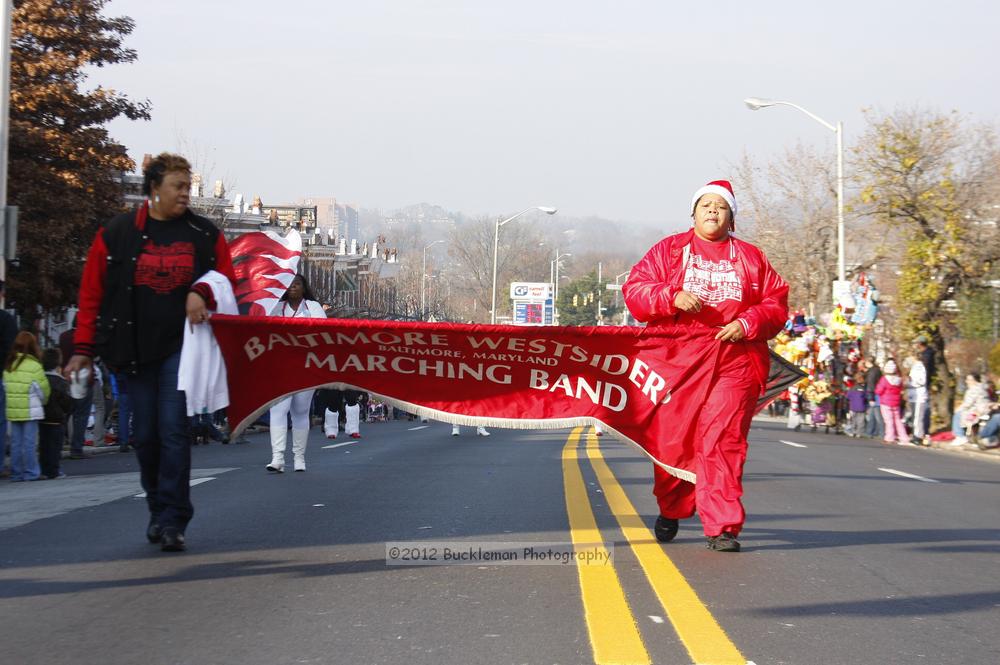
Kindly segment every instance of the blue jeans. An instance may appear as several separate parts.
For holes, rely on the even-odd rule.
[[[0,381],[0,468],[3,468],[3,463],[7,450],[7,431],[6,408],[6,390],[1,378]]]
[[[140,366],[138,374],[129,377],[128,391],[134,416],[136,454],[140,465],[141,484],[147,495],[147,504],[152,522],[184,531],[194,512],[190,497],[191,445],[184,393],[177,389],[180,351],[161,361]]]
[[[120,448],[124,449],[129,445],[131,433],[130,431],[131,407],[131,403],[127,387],[127,378],[120,374],[116,376],[116,382],[118,389],[118,441]]]
[[[962,423],[963,414],[960,410],[956,410],[953,415],[951,432],[957,437],[961,437],[966,435],[966,429]]]
[[[27,421],[11,421],[11,481],[28,481],[38,479],[41,474],[36,451],[38,436],[38,420],[29,420]]]
[[[884,433],[884,423],[879,406],[872,401],[868,408],[865,431],[865,435],[872,438],[881,438]]]
[[[985,425],[981,426],[978,434],[980,438],[990,438],[997,435],[1000,430],[1000,413],[993,414]]]

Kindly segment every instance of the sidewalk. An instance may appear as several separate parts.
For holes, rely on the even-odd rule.
[[[925,446],[915,446],[915,449],[932,450],[937,450],[945,452],[962,454],[1000,462],[1000,447],[982,450],[974,444],[966,444],[959,446],[950,446],[948,442],[937,442],[931,441]],[[787,417],[775,417],[762,413],[754,417],[754,423],[765,422],[773,424],[778,424],[784,427],[787,423]],[[823,434],[823,431],[812,432],[810,426],[804,424],[799,433],[818,434]],[[826,436],[844,436],[846,435],[830,433]],[[878,440],[865,437],[861,437],[865,440],[873,441]]]

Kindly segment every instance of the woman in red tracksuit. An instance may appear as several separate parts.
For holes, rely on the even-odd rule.
[[[656,464],[654,468],[654,492],[661,510],[654,531],[659,542],[668,542],[676,536],[680,519],[691,517],[697,508],[711,551],[739,552],[738,537],[746,517],[742,504],[742,473],[747,451],[747,436],[754,411],[767,379],[769,364],[767,340],[779,333],[787,319],[787,286],[759,249],[732,236],[737,206],[729,181],[714,181],[696,191],[692,201],[693,229],[665,238],[652,248],[632,270],[623,290],[626,304],[635,318],[652,326],[670,324],[697,331],[702,330],[719,349],[713,383],[701,408],[695,411],[694,439],[688,443],[694,448],[697,482],[693,484],[673,476]]]

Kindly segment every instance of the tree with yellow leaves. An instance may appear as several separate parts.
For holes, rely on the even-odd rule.
[[[902,110],[881,117],[868,113],[868,127],[856,146],[853,170],[859,189],[857,208],[873,225],[869,237],[895,240],[900,261],[898,293],[893,305],[897,318],[896,340],[907,347],[919,336],[925,336],[935,353],[936,367],[934,410],[939,421],[951,413],[955,384],[944,356],[954,315],[941,306],[961,296],[986,288],[1000,257],[1000,238],[997,227],[998,184],[1000,180],[1000,155],[992,128],[973,125],[956,113],[941,114],[920,110]]]

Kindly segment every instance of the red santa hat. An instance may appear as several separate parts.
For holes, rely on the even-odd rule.
[[[706,194],[717,194],[726,200],[731,210],[734,220],[738,209],[737,208],[735,197],[731,183],[726,180],[718,180],[710,182],[696,191],[693,196],[691,206],[693,215],[695,206],[700,198]]]

